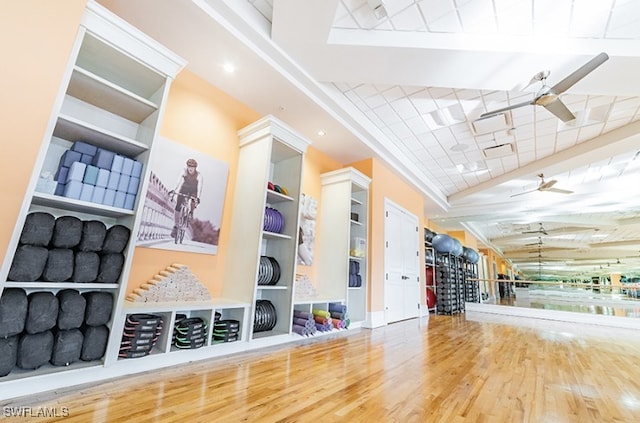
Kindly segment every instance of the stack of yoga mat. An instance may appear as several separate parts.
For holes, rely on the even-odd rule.
[[[350,321],[348,317],[347,310],[347,306],[343,304],[339,303],[329,303],[328,308],[333,322],[335,327],[339,329],[345,329],[349,327]]]
[[[315,324],[316,322],[316,329],[321,332],[325,332],[333,330],[334,326],[333,327],[332,319],[330,314],[327,310],[313,309],[312,313],[313,313]]]
[[[299,310],[294,310],[293,314],[292,331],[302,336],[308,336],[313,335],[317,332],[316,323],[314,319],[314,315],[310,312]]]

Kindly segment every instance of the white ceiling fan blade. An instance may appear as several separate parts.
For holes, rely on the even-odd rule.
[[[533,105],[535,103],[532,101],[526,101],[528,102],[524,102],[516,104],[506,107],[486,112],[480,115],[480,119],[481,118],[492,116],[503,112],[506,111],[525,106],[529,105]]]
[[[510,196],[510,197],[514,197],[530,193],[540,190],[537,188],[532,190],[521,192],[522,193],[517,193]],[[537,234],[537,231],[536,232]]]
[[[588,62],[552,87],[550,91],[556,94],[560,94],[567,90],[607,60],[609,59],[609,56],[603,52],[594,57]]]
[[[560,119],[564,122],[568,122],[574,120],[575,116],[564,104],[560,99],[561,98],[556,98],[555,100],[549,103],[543,105],[543,107]]]
[[[555,192],[558,193],[567,194],[571,194],[574,192],[570,190],[561,189],[557,188],[550,188],[545,190],[546,191]]]

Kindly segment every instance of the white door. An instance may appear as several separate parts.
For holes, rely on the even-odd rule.
[[[418,249],[419,241],[418,221],[417,217],[388,200],[385,200],[385,315],[387,323],[419,316],[420,294],[419,263],[419,253]]]

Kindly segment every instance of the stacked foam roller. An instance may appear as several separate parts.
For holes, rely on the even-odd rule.
[[[31,212],[27,216],[8,275],[8,280],[13,281],[30,282],[34,281],[87,283],[91,282],[106,283],[118,283],[124,263],[124,250],[129,241],[130,231],[126,226],[114,225],[107,229],[103,222],[95,220],[82,220],[73,216],[63,216],[57,217],[45,212]]]
[[[162,332],[163,326],[163,318],[159,315],[139,313],[127,315],[120,347],[119,354],[119,358],[137,358],[149,355]]]
[[[113,305],[113,295],[107,292],[93,291],[83,293],[70,289],[61,290],[55,295],[50,291],[32,292],[27,295],[25,290],[18,288],[5,288],[0,299],[0,376],[6,376],[15,368],[26,370],[33,370],[49,363],[55,366],[67,366],[77,361],[93,361],[103,358],[106,348],[109,331],[106,325],[110,321]]]
[[[175,320],[172,344],[176,347],[182,349],[196,349],[205,345],[206,341],[206,335],[207,325],[203,318],[195,317],[189,318],[183,314],[177,314]]]
[[[54,194],[66,197],[120,208],[133,209],[139,188],[143,166],[141,162],[105,149],[80,141],[75,141],[69,150],[65,151],[61,157],[54,178],[57,183]]]

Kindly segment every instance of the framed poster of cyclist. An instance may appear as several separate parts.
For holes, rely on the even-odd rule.
[[[145,195],[142,216],[136,240],[136,245],[142,247],[211,254],[217,254],[224,201],[229,170],[227,163],[160,136],[154,144],[154,151],[150,165],[150,175]]]

